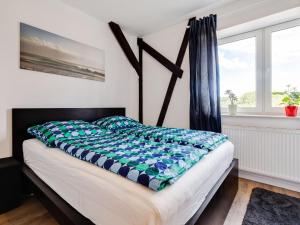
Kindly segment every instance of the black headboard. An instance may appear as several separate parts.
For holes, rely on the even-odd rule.
[[[76,120],[93,121],[97,119],[109,116],[118,115],[125,116],[125,108],[17,108],[12,110],[12,137],[13,157],[19,161],[23,163],[23,149],[22,145],[25,140],[32,138],[27,132],[27,128],[31,127],[31,126],[55,120],[59,121],[66,120]]]

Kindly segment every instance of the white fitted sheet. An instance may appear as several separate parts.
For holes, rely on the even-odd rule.
[[[204,201],[207,194],[224,172],[229,166],[233,158],[234,145],[228,141],[224,143],[215,150],[211,152],[203,159],[189,170],[177,181],[172,185],[159,192],[155,192],[143,186],[110,172],[86,162],[77,159],[56,148],[49,148],[36,139],[30,139],[23,142],[24,157],[25,163],[46,183],[58,194],[83,215],[98,225],[183,225],[192,217]]]

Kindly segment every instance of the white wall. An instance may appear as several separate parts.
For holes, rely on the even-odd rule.
[[[11,109],[15,107],[126,107],[127,115],[137,118],[138,108],[138,90],[137,75],[127,60],[117,42],[111,32],[107,24],[98,21],[64,4],[57,0],[28,0],[24,1],[14,0],[0,0],[1,5],[0,12],[0,123],[0,158],[10,156],[11,152]],[[100,82],[24,70],[19,69],[19,22],[23,22],[34,26],[94,47],[105,50],[105,60],[106,78],[105,82]],[[126,35],[132,46],[136,46],[136,37]]]
[[[282,1],[266,0],[238,0],[230,3],[222,7],[202,9],[191,13],[190,17],[194,16],[201,17],[214,13],[218,14],[218,33],[224,35],[229,30],[234,26],[241,30],[245,23],[249,23],[260,18],[266,18],[273,14],[288,10],[295,7],[300,6],[300,0],[286,0]],[[146,124],[156,124],[158,117],[169,82],[171,73],[147,54],[145,52],[144,61],[144,120]],[[164,124],[164,126],[189,128],[189,59],[187,50],[182,67],[184,71],[183,78],[178,80],[169,106]],[[144,37],[144,40],[172,61],[175,62],[183,36],[187,22],[187,21],[173,26],[156,33]],[[260,25],[263,23],[260,20]],[[234,32],[238,31],[235,28]]]

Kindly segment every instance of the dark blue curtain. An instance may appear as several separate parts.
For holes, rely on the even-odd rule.
[[[210,15],[209,17],[205,17],[201,19],[192,21],[190,25],[189,50],[190,70],[190,127],[191,129],[221,132],[220,100],[219,76],[218,51],[216,30],[217,24],[217,15]]]

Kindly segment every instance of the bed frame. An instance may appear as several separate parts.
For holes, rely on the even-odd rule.
[[[91,221],[81,214],[56,193],[44,182],[28,167],[24,164],[23,153],[23,149],[22,145],[25,140],[32,138],[27,132],[27,128],[31,126],[49,121],[58,120],[78,120],[93,121],[103,117],[117,115],[125,115],[125,108],[49,108],[37,109],[31,108],[27,109],[12,109],[12,133],[13,157],[22,163],[23,179],[23,190],[24,196],[29,193],[34,193],[60,225],[93,225]],[[194,215],[185,225],[198,225],[202,224],[219,225],[223,224],[238,189],[238,160],[234,159],[229,167],[223,174],[208,194],[204,202]]]

